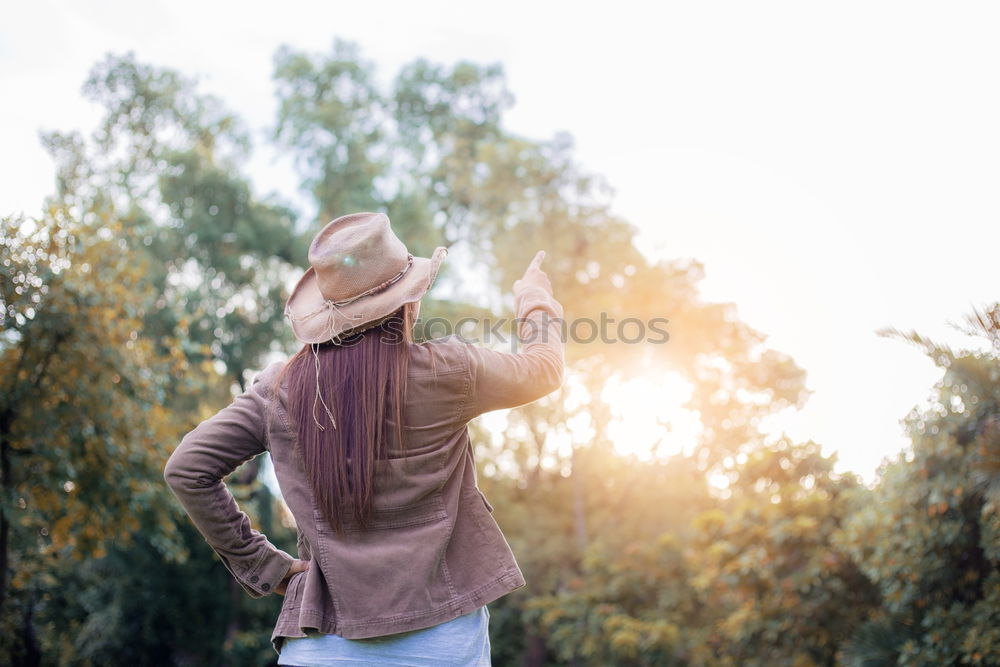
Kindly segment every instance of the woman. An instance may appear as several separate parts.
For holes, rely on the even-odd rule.
[[[271,363],[235,401],[185,435],[165,467],[164,477],[203,536],[251,598],[277,592],[285,597],[271,639],[281,665],[489,665],[488,603],[526,584],[484,495],[478,489],[467,423],[483,412],[526,404],[555,390],[562,382],[561,305],[554,299],[538,253],[513,287],[522,348],[516,355],[474,345],[454,336],[415,344],[410,335],[422,298],[434,281],[447,250],[439,247],[430,258],[413,257],[392,231],[386,215],[367,212],[341,216],[324,227],[310,243],[308,268],[284,307],[301,350],[287,361]],[[297,559],[274,546],[253,527],[221,480],[242,463],[265,450],[270,453],[281,492],[297,526]]]

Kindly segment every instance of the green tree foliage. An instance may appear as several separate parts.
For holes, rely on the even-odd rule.
[[[178,435],[177,421],[163,406],[165,382],[177,369],[178,355],[161,355],[143,334],[141,311],[154,297],[140,279],[146,267],[123,251],[118,224],[111,212],[91,211],[92,222],[81,222],[65,209],[53,206],[38,220],[3,217],[0,244],[3,334],[0,340],[0,470],[2,477],[0,540],[0,606],[4,620],[3,649],[7,655],[25,658],[37,650],[29,623],[39,595],[61,583],[56,577],[88,560],[104,558],[113,545],[127,544],[137,531],[153,530],[162,543],[176,542],[176,526],[167,514],[162,487],[156,479],[168,446]]]
[[[993,345],[992,350],[957,352],[912,333],[888,332],[918,343],[944,372],[928,405],[914,409],[905,421],[912,447],[882,469],[882,481],[870,500],[861,503],[847,521],[843,542],[849,553],[876,586],[882,602],[846,649],[849,665],[893,664],[922,665],[1000,663],[1000,418],[1000,357],[997,346],[1000,330],[995,320],[977,315],[974,320],[983,323],[980,331]],[[994,319],[1000,312],[996,306],[989,312]]]
[[[848,517],[852,493],[866,494],[853,476],[833,473],[834,458],[823,456],[817,443],[794,444],[784,439],[755,449],[737,468],[729,487],[730,497],[696,519],[696,536],[691,545],[695,557],[693,585],[703,603],[704,614],[689,649],[698,664],[751,665],[833,665],[839,645],[852,633],[860,617],[875,604],[869,583],[852,560],[835,543],[843,521]]]
[[[522,632],[541,633],[550,659],[560,664],[583,660],[585,664],[655,665],[683,664],[681,633],[701,605],[692,587],[685,552],[693,519],[711,504],[704,480],[689,458],[676,458],[667,462],[638,465],[623,459],[600,456],[592,449],[580,451],[573,475],[587,482],[582,494],[589,538],[582,546],[572,524],[577,480],[547,474],[540,490],[532,488],[522,500],[507,498],[490,484],[491,497],[498,497],[498,520],[506,529],[531,587],[510,597],[522,607]]]
[[[197,83],[176,72],[139,63],[131,52],[123,56],[109,55],[93,67],[82,89],[87,99],[103,109],[103,116],[88,142],[77,133],[47,132],[41,138],[57,162],[57,203],[83,210],[100,207],[106,201],[116,205],[123,227],[120,234],[130,254],[148,263],[144,278],[160,296],[144,314],[150,337],[180,334],[187,362],[195,366],[206,360],[217,361],[230,379],[243,387],[246,369],[257,368],[276,342],[291,341],[283,320],[283,283],[289,265],[305,261],[303,240],[295,234],[294,212],[274,196],[258,198],[240,169],[252,147],[241,120],[214,97],[197,92]]]
[[[60,161],[60,174],[73,172],[72,165],[90,164],[82,179],[59,179],[75,187],[60,187],[59,197],[72,202],[107,196],[128,203],[124,237],[132,254],[147,257],[151,269],[145,276],[160,297],[145,314],[147,335],[156,342],[174,334],[181,340],[184,362],[166,399],[172,411],[185,417],[178,426],[188,429],[230,400],[232,383],[242,390],[248,369],[261,367],[269,354],[284,347],[292,340],[282,313],[290,265],[304,263],[306,239],[294,228],[295,213],[275,195],[257,197],[240,168],[253,147],[241,120],[216,99],[197,90],[197,82],[173,71],[138,63],[132,54],[109,56],[94,66],[84,86],[84,95],[104,109],[104,116],[88,144],[80,140],[69,143],[75,149]],[[242,635],[254,638],[258,660],[272,649],[252,629],[260,624],[252,619],[260,607],[248,604],[236,583],[219,570],[215,580],[228,586],[228,606],[233,609],[225,628],[226,644],[236,643]],[[275,499],[258,477],[259,458],[246,465],[230,479],[236,494],[256,516],[265,516]],[[165,555],[181,561],[193,553],[206,557],[201,538]]]
[[[107,251],[119,262],[133,264],[136,273],[119,282],[114,293],[132,287],[145,298],[132,309],[126,299],[111,300],[107,316],[137,318],[132,339],[172,361],[170,369],[147,368],[159,386],[155,405],[169,421],[170,431],[158,439],[150,474],[138,478],[160,490],[156,471],[184,432],[231,400],[232,385],[242,389],[247,369],[261,367],[268,354],[290,337],[282,315],[289,261],[299,265],[306,254],[293,225],[293,211],[271,198],[256,197],[238,167],[249,154],[250,143],[238,120],[217,99],[198,93],[196,83],[172,71],[141,64],[131,55],[109,56],[93,68],[83,89],[86,96],[104,109],[104,116],[88,141],[75,134],[45,133],[41,139],[57,161],[57,189],[49,204],[85,221],[109,239]],[[220,626],[221,632],[204,645],[242,646],[264,661],[272,648],[256,629],[269,618],[265,608],[243,599],[240,588],[222,569],[214,569],[215,587],[227,591],[226,608],[231,610]],[[143,531],[164,559],[180,567],[213,558],[200,536],[184,531],[178,540],[166,540],[185,519],[168,495],[160,500],[160,511],[173,516],[162,536],[156,523],[138,522],[132,530]],[[270,533],[282,531],[266,519],[275,500],[258,476],[258,460],[243,467],[230,481],[237,496]],[[51,605],[38,615],[65,632],[74,632],[92,653],[76,649],[79,660],[121,651],[129,636],[94,626],[77,628],[58,626],[58,616],[45,617]],[[121,612],[114,597],[92,598],[88,614],[118,618]],[[104,566],[65,571],[82,588],[101,583],[94,579]],[[126,476],[107,480],[126,489],[132,481]],[[104,633],[98,640],[86,639],[87,630]],[[150,576],[148,571],[136,571],[136,580]],[[180,590],[194,579],[182,576]],[[188,641],[184,650],[200,651]],[[264,603],[274,611],[275,599]],[[166,573],[155,569],[154,579]],[[130,309],[118,314],[114,307]]]

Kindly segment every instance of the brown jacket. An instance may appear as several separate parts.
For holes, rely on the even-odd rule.
[[[165,465],[164,477],[195,525],[250,597],[269,595],[290,569],[293,558],[253,528],[222,480],[242,463],[268,450],[283,497],[296,523],[298,559],[311,561],[309,569],[291,576],[270,641],[278,654],[284,637],[303,637],[308,627],[347,638],[364,638],[429,627],[469,612],[526,584],[508,544],[491,513],[493,508],[478,488],[467,423],[484,412],[518,406],[540,398],[561,386],[564,360],[561,333],[562,306],[541,287],[529,287],[516,295],[517,316],[526,318],[520,327],[521,348],[516,354],[473,344],[452,336],[412,345],[404,411],[407,455],[378,462],[374,520],[366,532],[348,527],[343,536],[335,535],[321,517],[301,461],[293,454],[294,430],[289,426],[286,385],[276,388],[272,382],[284,361],[269,364],[233,402],[186,434]]]

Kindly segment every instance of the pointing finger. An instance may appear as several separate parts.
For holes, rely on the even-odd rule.
[[[538,269],[545,256],[545,250],[539,250],[534,257],[529,265],[529,269]]]

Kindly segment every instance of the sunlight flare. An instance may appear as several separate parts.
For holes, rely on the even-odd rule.
[[[690,383],[676,373],[660,373],[640,376],[624,380],[616,376],[608,380],[600,397],[609,406],[612,416],[609,432],[615,452],[623,456],[632,456],[643,461],[666,458],[680,453],[690,454],[696,444],[701,425],[696,413],[681,407],[690,397],[693,389]]]

